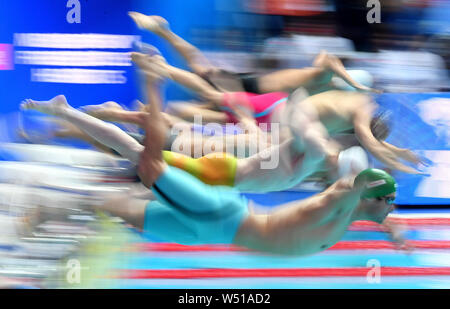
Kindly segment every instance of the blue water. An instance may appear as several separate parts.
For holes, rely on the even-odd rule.
[[[129,252],[113,268],[121,269],[146,270],[178,270],[201,269],[263,269],[340,268],[367,267],[368,274],[372,266],[369,260],[378,260],[380,267],[450,267],[450,250],[416,250],[409,254],[402,251],[390,250],[328,250],[315,255],[299,257],[288,257],[250,252]],[[115,280],[114,288],[154,289],[303,289],[450,289],[450,276],[385,276],[380,272],[380,282],[373,282],[364,277],[297,277],[290,278],[280,277],[236,278],[181,279],[125,279]],[[446,227],[442,227],[412,230],[407,231],[405,235],[408,240],[450,240],[450,226]],[[387,234],[380,232],[364,232],[348,231],[342,240],[388,240]],[[436,218],[442,210],[438,213],[430,211]],[[404,213],[416,213],[416,211],[400,211]],[[419,213],[427,213],[424,209]]]

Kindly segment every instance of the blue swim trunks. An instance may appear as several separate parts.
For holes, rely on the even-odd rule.
[[[248,215],[248,200],[235,189],[224,186],[212,186],[205,184],[186,172],[174,167],[168,167],[155,183],[152,190],[158,200],[148,203],[145,214],[144,232],[157,237],[165,241],[188,245],[201,244],[231,244],[239,228]]]

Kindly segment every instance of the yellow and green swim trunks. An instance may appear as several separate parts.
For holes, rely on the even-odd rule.
[[[237,158],[232,155],[225,153],[212,153],[197,159],[192,158],[181,154],[169,151],[163,151],[163,157],[168,165],[181,169],[202,181],[204,183],[211,185],[234,186],[237,164]]]

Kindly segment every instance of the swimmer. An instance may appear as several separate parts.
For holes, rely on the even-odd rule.
[[[293,153],[290,140],[280,145],[272,146],[253,156],[241,159],[222,153],[214,153],[195,159],[185,155],[163,150],[163,156],[168,164],[181,168],[209,184],[233,186],[241,190],[252,192],[260,192],[277,191],[291,188],[318,169],[324,168],[324,164],[313,151],[302,153]],[[68,122],[87,136],[83,139],[88,142],[93,140],[115,151],[135,164],[144,148],[138,141],[114,125],[100,120],[70,107],[64,96],[58,96],[47,102],[40,102],[28,100],[22,104],[22,110],[33,109],[52,115],[57,116]],[[264,162],[278,159],[279,163],[272,168],[262,169]]]
[[[192,90],[200,96],[206,103],[204,104],[173,104],[169,106],[168,112],[181,118],[192,122],[196,115],[201,115],[204,121],[218,123],[236,123],[236,119],[231,106],[239,106],[251,114],[258,124],[266,123],[270,131],[270,125],[286,104],[289,92],[273,92],[261,94],[256,94],[248,92],[224,92],[217,90],[197,75],[193,73],[177,68],[168,64],[162,56],[150,56],[146,55],[146,59],[138,60],[141,61],[140,67],[151,74],[155,72],[163,77],[168,78]],[[144,53],[140,53],[143,59]]]
[[[302,144],[305,139],[309,139],[312,146],[316,148],[318,153],[329,155],[327,136],[343,133],[353,130],[356,137],[363,147],[389,168],[412,174],[420,174],[417,170],[400,162],[401,159],[417,164],[424,164],[423,160],[407,149],[398,148],[385,142],[388,132],[388,128],[381,118],[374,115],[377,106],[368,95],[361,93],[335,90],[325,92],[306,98],[305,91],[299,88],[287,98],[282,98],[282,93],[272,93],[261,95],[251,95],[240,93],[222,93],[207,85],[209,101],[214,101],[219,105],[225,106],[231,112],[226,112],[229,117],[229,121],[236,122],[236,110],[241,110],[255,118],[258,124],[264,124],[279,123],[290,128],[296,139],[296,147],[300,147],[299,151],[303,151],[306,147]],[[139,53],[133,53],[134,60],[142,70],[150,72],[157,67],[157,71],[162,73],[165,78],[173,73],[177,75],[179,70],[168,65],[161,56],[152,57]],[[270,106],[265,103],[279,99]],[[189,75],[196,76],[191,73],[185,73]],[[284,132],[281,139],[285,139]]]
[[[54,124],[55,128],[48,132],[45,137],[40,136],[36,137],[35,133],[29,133],[23,129],[19,129],[17,133],[20,138],[24,139],[27,143],[34,144],[47,144],[51,140],[55,138],[72,139],[78,139],[88,143],[95,147],[99,151],[109,154],[116,154],[113,150],[105,146],[89,136],[83,131],[74,125],[73,126],[70,122],[55,118],[49,118],[44,120]]]
[[[136,12],[129,12],[129,16],[132,18],[139,28],[147,30],[157,35],[168,42],[184,59],[193,72],[216,89],[222,92],[246,92],[258,94],[277,92],[290,92],[300,87],[307,88],[310,93],[334,88],[332,80],[333,75],[337,76],[343,81],[355,89],[362,91],[377,91],[359,82],[352,75],[352,71],[347,72],[341,61],[336,57],[325,52],[321,52],[313,61],[313,66],[308,68],[280,70],[265,74],[243,73],[234,73],[220,69],[211,64],[201,52],[194,46],[171,31],[168,21],[159,16],[149,16]]]
[[[225,152],[239,158],[245,158],[271,146],[271,135],[260,131],[258,127],[254,130],[254,126],[247,124],[245,120],[241,120],[239,127],[233,127],[233,132],[225,127],[211,126],[203,126],[190,123],[183,121],[173,121],[167,114],[162,113],[168,125],[168,138],[165,150],[183,154],[195,158],[206,156],[212,153],[220,153]],[[111,154],[116,154],[115,151],[96,141],[78,127],[62,119],[48,118],[43,120],[54,124],[49,131],[44,136],[38,135],[34,132],[30,133],[22,129],[18,131],[18,135],[29,143],[40,144],[46,143],[54,138],[72,138],[79,139],[90,144],[100,151]],[[82,107],[80,110],[85,111],[88,115],[93,115],[97,118],[120,123],[131,123],[140,126],[147,111],[129,111],[125,110],[121,107],[106,107],[104,111],[101,103],[100,106],[90,106],[87,108]],[[132,137],[142,144],[144,136],[138,133],[125,131]]]
[[[207,183],[219,185],[233,186],[243,191],[254,192],[265,192],[285,190],[293,187],[318,170],[328,171],[332,180],[337,177],[339,160],[345,158],[345,152],[339,153],[339,147],[328,140],[318,132],[312,132],[316,127],[315,123],[311,123],[302,140],[305,146],[302,151],[298,151],[293,145],[293,139],[287,140],[281,144],[269,147],[250,157],[241,159],[221,153],[208,155],[197,160],[177,154],[163,151],[163,156],[169,164],[183,169]],[[58,96],[47,102],[42,102],[27,100],[21,105],[22,109],[33,109],[62,118],[85,132],[92,138],[117,152],[123,157],[129,159],[132,163],[137,164],[140,153],[144,150],[144,146],[114,125],[100,120],[70,107],[64,96]],[[161,105],[161,97],[158,92],[157,81],[153,75],[147,75],[147,90],[149,98],[148,110],[150,111],[153,105]],[[364,153],[360,154],[356,161],[364,161]],[[168,124],[163,120],[165,129]],[[160,112],[158,116],[164,119]],[[244,115],[238,111],[237,114]]]
[[[317,253],[330,247],[340,240],[351,223],[357,220],[368,220],[381,223],[394,208],[396,189],[395,180],[384,171],[371,169],[365,170],[357,176],[340,179],[325,191],[305,200],[293,202],[279,206],[268,214],[258,214],[249,209],[249,202],[235,190],[224,187],[206,185],[182,170],[169,166],[164,162],[161,150],[165,142],[164,123],[158,113],[160,108],[152,104],[146,127],[145,150],[141,153],[138,170],[140,179],[147,188],[151,189],[156,199],[152,201],[127,200],[111,201],[100,208],[120,217],[149,234],[167,241],[183,244],[232,244],[258,251],[288,255],[305,255]]]
[[[240,158],[247,157],[256,152],[267,148],[271,146],[272,142],[270,134],[265,134],[255,124],[253,119],[244,115],[238,117],[239,126],[232,127],[233,134],[227,134],[231,131],[224,127],[212,124],[204,126],[188,122],[169,114],[161,113],[169,128],[168,134],[169,138],[165,149],[176,152],[185,154],[192,157],[206,156],[211,153],[222,152],[226,152]],[[147,112],[147,106],[137,100],[138,111],[130,111],[125,109],[115,102],[108,102],[97,105],[82,106],[80,109],[90,115],[102,120],[120,123],[129,123],[134,124],[142,128],[143,121]],[[82,134],[79,129],[74,131],[74,137],[82,139],[92,144],[90,138],[86,136],[81,137]],[[143,137],[138,134],[132,134],[140,143]],[[243,148],[245,151],[238,151],[238,148]]]
[[[278,116],[281,122],[285,123],[290,127],[293,132],[300,132],[305,129],[300,120],[306,112],[311,119],[318,119],[331,137],[339,134],[352,132],[364,149],[389,168],[407,173],[416,174],[422,174],[419,171],[400,162],[401,159],[416,165],[420,164],[426,165],[426,159],[420,157],[407,149],[399,148],[386,142],[385,140],[389,134],[390,130],[383,114],[376,115],[375,112],[378,107],[371,97],[365,94],[345,91],[328,91],[304,99],[304,94],[300,93],[297,99],[295,93],[291,96],[289,104]]]
[[[248,201],[239,194],[236,190],[222,186],[210,186],[176,167],[168,167],[164,161],[162,150],[166,142],[166,124],[159,112],[159,104],[149,104],[150,109],[145,127],[147,134],[144,142],[146,147],[142,150],[139,143],[133,145],[134,139],[128,140],[129,136],[121,134],[119,128],[71,108],[62,95],[47,102],[26,101],[22,108],[35,110],[62,117],[84,129],[94,138],[100,140],[137,164],[141,180],[147,188],[151,188],[156,199],[152,201],[129,199],[125,195],[123,200],[115,198],[99,207],[152,235],[160,237],[165,240],[185,244],[231,243],[256,250],[281,254],[305,255],[321,251],[331,246],[341,238],[350,223],[356,220],[370,220],[381,223],[393,208],[392,203],[395,197],[395,182],[385,171],[367,170],[354,177],[339,180],[324,192],[306,200],[282,205],[269,214],[257,214],[249,210]],[[149,99],[156,103],[160,99],[150,94]],[[149,80],[149,89],[154,82]]]

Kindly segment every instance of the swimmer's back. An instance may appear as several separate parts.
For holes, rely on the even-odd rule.
[[[353,128],[353,117],[356,110],[363,108],[370,102],[370,98],[368,95],[361,93],[336,90],[329,91],[314,95],[306,99],[306,101],[314,106],[322,123],[327,129],[329,133],[337,133],[348,130]]]

